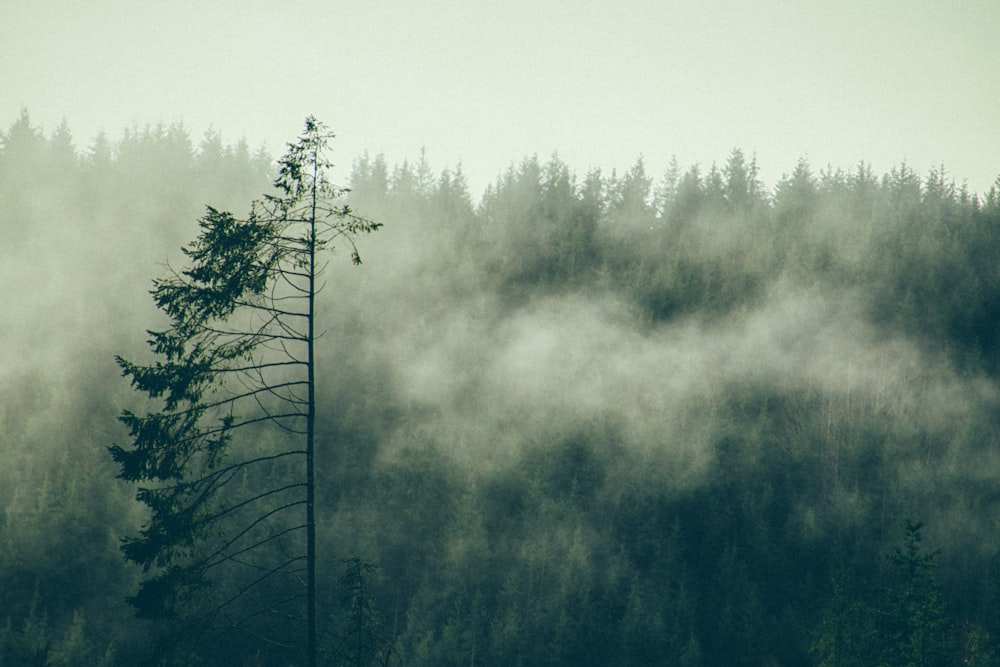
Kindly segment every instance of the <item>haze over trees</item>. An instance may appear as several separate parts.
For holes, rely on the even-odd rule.
[[[778,184],[761,184],[753,158],[736,149],[719,163],[648,174],[641,160],[622,171],[578,173],[557,158],[526,157],[474,200],[458,167],[438,170],[423,156],[391,166],[382,156],[357,158],[348,184],[350,208],[386,227],[366,241],[364,269],[331,263],[316,327],[327,332],[316,353],[319,545],[318,580],[339,664],[450,665],[821,665],[994,664],[1000,639],[997,514],[1000,476],[1000,267],[1000,188],[971,194],[940,168],[919,176],[903,163],[882,176],[863,163],[844,171],[798,162]],[[146,287],[195,235],[205,204],[240,212],[275,179],[270,157],[212,131],[197,141],[180,125],[137,128],[78,150],[64,127],[44,132],[24,113],[0,136],[0,267],[7,286],[0,423],[6,464],[0,471],[0,660],[4,665],[156,664],[160,621],[137,619],[124,599],[139,590],[140,570],[122,560],[118,542],[149,519],[104,448],[126,437],[115,418],[122,406],[143,410],[112,360],[145,354],[145,328],[160,328]],[[248,637],[239,649],[269,665],[267,646]],[[370,650],[385,640],[392,654]]]

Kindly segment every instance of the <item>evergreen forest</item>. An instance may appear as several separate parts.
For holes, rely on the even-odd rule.
[[[762,183],[755,158],[737,147],[715,165],[672,165],[662,174],[648,174],[641,158],[623,170],[578,172],[554,155],[508,165],[483,193],[471,193],[460,166],[432,167],[424,154],[391,165],[383,155],[339,156],[332,142],[333,161],[351,168],[344,205],[384,228],[358,242],[364,265],[352,266],[349,246],[333,249],[320,293],[316,347],[316,554],[325,665],[945,666],[1000,665],[1000,181],[986,193],[972,193],[941,167],[919,174],[904,162],[881,175],[864,162],[845,169],[798,162],[775,184]],[[140,126],[78,146],[66,126],[41,128],[24,112],[0,133],[0,275],[4,282],[0,373],[0,666],[299,665],[240,627],[183,656],[170,651],[169,623],[137,614],[133,601],[145,573],[122,555],[122,544],[150,520],[108,450],[128,437],[118,415],[148,409],[114,359],[149,360],[148,333],[166,320],[150,298],[152,281],[181,266],[206,208],[242,215],[276,182],[275,156],[211,129],[199,137],[180,124]],[[260,447],[235,435],[229,447]]]

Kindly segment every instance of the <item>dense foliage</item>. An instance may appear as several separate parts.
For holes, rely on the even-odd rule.
[[[904,164],[879,177],[866,166],[816,172],[803,160],[773,188],[761,184],[753,160],[734,150],[721,168],[673,168],[653,179],[640,161],[623,173],[578,175],[557,159],[528,158],[501,175],[475,203],[459,169],[435,173],[424,158],[390,168],[382,157],[357,159],[350,179],[352,208],[387,225],[366,250],[367,272],[331,267],[316,379],[324,396],[317,423],[322,551],[334,555],[321,567],[322,589],[338,591],[327,626],[341,664],[480,665],[938,665],[995,663],[1000,639],[997,516],[1000,475],[1000,266],[1000,190],[979,197],[952,183],[942,167],[921,178]],[[142,327],[156,318],[146,301],[146,279],[189,238],[204,204],[237,209],[267,187],[269,160],[210,132],[196,149],[181,126],[132,130],[115,142],[101,137],[79,157],[64,127],[46,136],[23,115],[0,142],[0,222],[5,238],[1,267],[8,286],[1,430],[6,464],[0,472],[0,614],[0,664],[135,664],[152,658],[157,624],[133,619],[124,598],[136,591],[138,573],[120,559],[117,541],[145,520],[103,448],[122,436],[113,417],[130,399],[115,371],[112,355],[142,356]]]

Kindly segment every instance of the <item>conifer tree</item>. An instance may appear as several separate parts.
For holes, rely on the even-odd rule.
[[[903,548],[896,547],[887,558],[894,567],[897,581],[895,586],[887,591],[884,617],[885,635],[891,642],[883,658],[883,664],[907,667],[935,667],[949,664],[953,648],[950,644],[952,635],[949,617],[941,596],[940,588],[933,574],[938,552],[927,553],[922,548],[921,522],[906,520]]]
[[[198,238],[183,250],[191,266],[153,283],[152,297],[171,322],[168,328],[148,333],[155,362],[143,365],[116,358],[133,387],[161,405],[142,416],[126,409],[119,418],[128,428],[132,444],[110,448],[121,478],[138,486],[137,498],[150,509],[140,534],[123,540],[123,556],[141,566],[145,576],[138,592],[130,599],[141,616],[176,619],[178,631],[172,643],[183,648],[208,645],[219,650],[235,629],[257,638],[252,650],[272,653],[283,660],[317,665],[316,516],[316,379],[315,356],[317,300],[325,262],[323,255],[336,241],[348,244],[354,264],[360,264],[355,237],[381,226],[358,216],[338,200],[345,191],[329,182],[326,150],[333,134],[313,117],[308,117],[304,132],[279,161],[274,193],[254,203],[247,219],[208,207]]]

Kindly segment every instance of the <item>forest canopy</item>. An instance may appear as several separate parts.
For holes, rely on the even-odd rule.
[[[474,198],[459,167],[434,169],[424,155],[392,165],[382,155],[338,156],[333,161],[350,165],[348,205],[385,229],[365,242],[365,267],[330,265],[319,327],[326,332],[317,352],[318,539],[329,560],[320,566],[334,636],[362,618],[368,642],[389,641],[392,664],[747,665],[995,664],[1000,638],[1000,544],[995,531],[1000,499],[1000,181],[987,193],[971,193],[940,167],[919,175],[904,163],[880,175],[863,162],[842,169],[797,162],[777,184],[762,183],[753,156],[737,148],[715,165],[672,166],[663,174],[648,174],[641,159],[619,172],[580,171],[556,158],[525,157]],[[195,234],[206,206],[241,212],[274,181],[273,157],[211,129],[198,139],[179,124],[137,127],[78,149],[66,126],[43,131],[24,113],[0,134],[0,271],[8,287],[1,334],[5,350],[0,421],[6,465],[0,471],[0,665],[158,664],[157,621],[135,619],[125,599],[136,592],[140,574],[119,552],[120,538],[135,533],[146,517],[105,451],[123,437],[118,411],[145,407],[119,376],[114,355],[141,360],[157,316],[147,291]],[[374,664],[375,654],[357,643],[340,655],[342,664]]]

